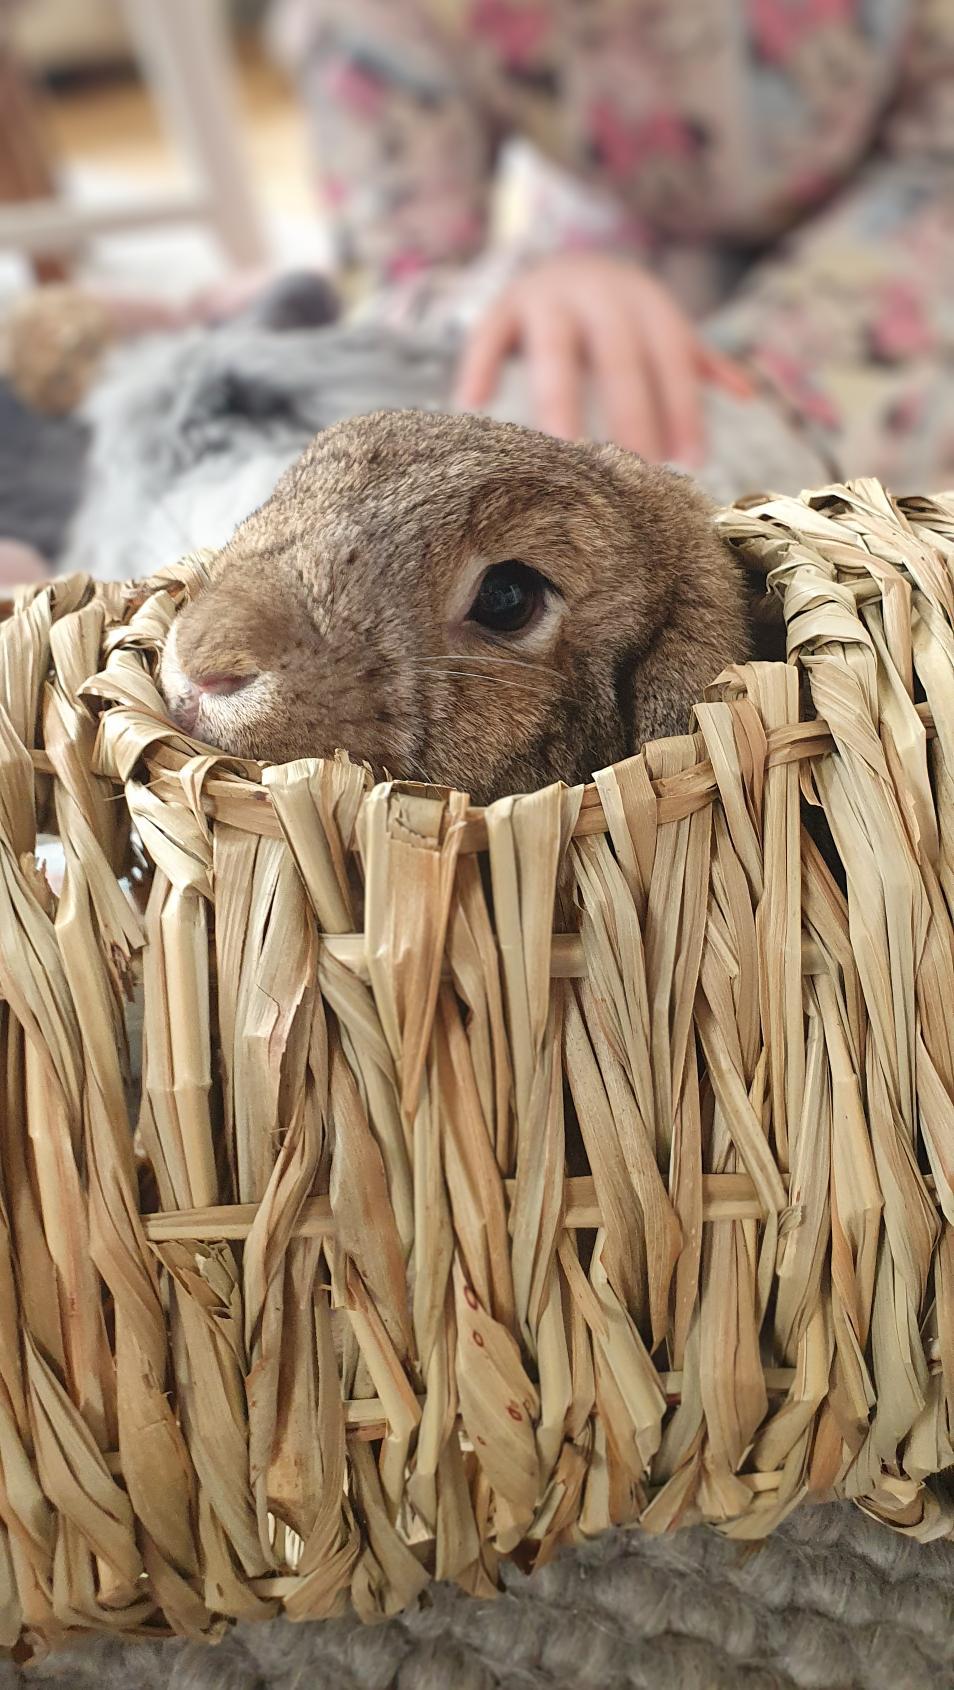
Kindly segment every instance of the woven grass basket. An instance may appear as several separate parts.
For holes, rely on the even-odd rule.
[[[763,1537],[800,1501],[845,1495],[915,1537],[954,1532],[941,1473],[954,1459],[954,496],[894,501],[869,481],[726,510],[721,529],[783,596],[791,662],[735,668],[696,707],[692,734],[646,748],[584,789],[553,788],[475,811],[459,793],[370,782],[346,757],[264,769],[222,760],[172,730],[154,682],[156,655],[201,558],[129,591],[72,577],[23,595],[0,635],[0,1642],[22,1655],[79,1630],[214,1637],[228,1619],[394,1614],[439,1577],[489,1595],[508,1556],[528,1567],[619,1522],[659,1532],[704,1519],[742,1540]],[[143,1013],[141,1108],[129,1058]]]

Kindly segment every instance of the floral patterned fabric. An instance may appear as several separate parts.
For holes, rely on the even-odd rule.
[[[340,263],[385,298],[411,300],[420,316],[471,292],[490,238],[495,175],[504,142],[519,136],[545,161],[520,241],[506,254],[505,267],[554,250],[596,246],[630,256],[661,275],[717,342],[756,372],[769,401],[807,438],[832,474],[880,474],[897,487],[954,481],[954,0],[280,0],[276,26],[314,123],[322,191],[336,223]]]

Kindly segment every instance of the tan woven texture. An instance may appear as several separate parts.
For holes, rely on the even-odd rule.
[[[875,482],[748,504],[719,519],[784,600],[792,662],[731,670],[696,707],[691,735],[655,745],[581,789],[554,788],[475,812],[461,794],[381,784],[344,758],[265,769],[224,762],[168,725],[154,679],[156,652],[205,564],[197,558],[129,594],[74,578],[25,596],[0,630],[0,1642],[27,1650],[79,1629],[214,1636],[226,1618],[391,1614],[414,1602],[432,1577],[491,1593],[505,1556],[529,1566],[618,1522],[661,1533],[704,1518],[737,1538],[761,1538],[804,1498],[844,1494],[918,1538],[954,1532],[954,1510],[925,1480],[953,1462],[954,1331],[954,496],[891,502]],[[126,1047],[139,993],[143,1001],[142,1107]],[[36,854],[38,831],[61,838],[66,873],[48,878]]]

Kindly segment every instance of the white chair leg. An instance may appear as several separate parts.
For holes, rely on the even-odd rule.
[[[181,142],[212,206],[211,215],[219,238],[231,262],[240,267],[254,267],[267,262],[268,252],[242,146],[221,0],[124,0],[129,25],[148,83],[164,111],[173,133]]]

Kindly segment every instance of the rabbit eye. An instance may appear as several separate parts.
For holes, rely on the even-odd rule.
[[[491,567],[484,575],[469,614],[469,619],[493,632],[510,633],[519,631],[528,626],[543,605],[548,583],[537,571],[518,561],[510,560]]]

